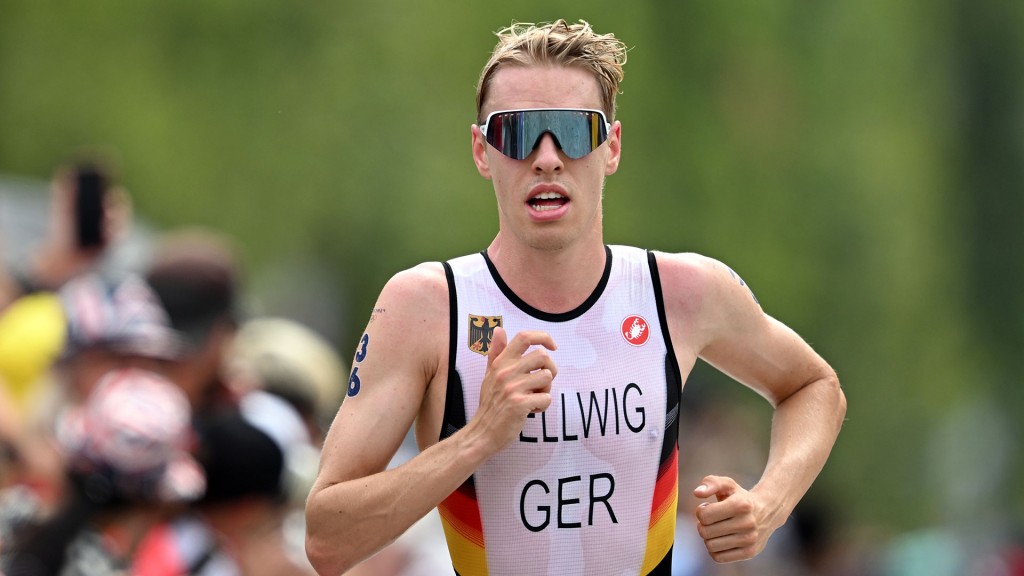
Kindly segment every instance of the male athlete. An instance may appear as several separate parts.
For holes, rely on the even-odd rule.
[[[823,466],[845,416],[845,400],[834,371],[797,334],[764,313],[750,292],[724,264],[695,254],[670,254],[604,244],[602,232],[602,187],[620,162],[622,126],[614,120],[615,100],[626,56],[625,46],[612,35],[598,35],[586,24],[515,25],[500,32],[498,45],[482,73],[477,92],[478,123],[471,127],[473,159],[480,174],[493,182],[499,215],[499,233],[484,251],[441,263],[425,263],[397,274],[384,286],[355,355],[347,397],[328,435],[318,478],[307,502],[307,553],[320,574],[336,576],[380,549],[437,506],[457,575],[670,574],[677,498],[677,424],[681,386],[699,357],[766,397],[775,408],[769,456],[762,478],[748,490],[729,477],[706,476],[693,494],[706,502],[696,510],[696,524],[710,555],[719,563],[748,559],[761,552],[772,532],[783,524]],[[401,467],[385,469],[412,425],[422,452]]]

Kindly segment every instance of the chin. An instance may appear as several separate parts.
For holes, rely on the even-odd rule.
[[[567,245],[567,243],[561,242],[537,242],[530,245],[533,249],[540,251],[551,252],[555,252],[564,249]]]
[[[572,239],[567,235],[563,233],[542,233],[531,235],[525,239],[528,246],[535,250],[544,251],[556,251],[561,250],[567,247],[572,243]]]

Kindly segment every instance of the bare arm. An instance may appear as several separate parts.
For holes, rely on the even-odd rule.
[[[694,352],[710,364],[761,394],[775,407],[767,466],[756,486],[747,491],[729,477],[707,476],[693,493],[699,498],[716,497],[717,502],[706,502],[697,509],[698,529],[712,557],[720,563],[751,558],[763,549],[770,535],[785,521],[821,471],[835,441],[846,413],[846,401],[834,370],[792,330],[763,312],[751,293],[734,272],[716,261],[693,255],[658,255],[659,269],[663,271],[669,316],[688,318],[697,336],[687,342],[694,347]],[[675,300],[678,295],[689,299],[685,304]],[[682,287],[673,297],[673,286]]]
[[[464,429],[430,447],[400,467],[384,470],[419,412],[428,385],[445,385],[449,321],[447,283],[440,265],[424,265],[395,276],[383,290],[353,363],[353,372],[359,379],[358,392],[346,399],[326,439],[319,474],[307,502],[307,554],[320,575],[339,575],[395,539],[463,483],[481,463],[505,446],[518,434],[529,411],[546,408],[550,401],[550,384],[556,369],[545,352],[539,350],[523,355],[532,344],[554,348],[549,336],[541,333],[521,333],[508,342],[503,331],[496,331],[481,396],[480,409]]]

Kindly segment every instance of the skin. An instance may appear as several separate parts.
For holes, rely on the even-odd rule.
[[[383,288],[366,331],[365,357],[353,364],[360,382],[359,393],[346,399],[325,441],[320,472],[307,501],[307,554],[320,575],[340,574],[387,545],[463,483],[479,465],[508,445],[520,433],[527,414],[548,408],[558,371],[547,352],[558,346],[546,332],[495,333],[482,386],[480,408],[466,426],[444,441],[438,442],[447,375],[449,310],[447,283],[440,263],[427,263],[396,274]],[[772,532],[781,526],[820,470],[836,438],[845,413],[845,401],[834,371],[795,333],[764,313],[751,295],[726,266],[697,254],[657,254],[669,327],[683,379],[700,357],[763,395],[776,408],[768,462],[762,479],[748,491],[729,477],[708,475],[694,491],[695,497],[707,500],[697,509],[695,522],[711,556],[720,563],[750,558],[762,550]],[[472,156],[479,173],[494,184],[500,227],[487,252],[508,285],[530,305],[553,314],[574,309],[590,295],[603,272],[602,189],[605,178],[617,171],[621,153],[621,124],[614,122],[606,143],[584,158],[573,160],[563,155],[549,134],[526,160],[513,161],[485,143],[478,127],[471,127]],[[601,108],[597,81],[582,69],[550,67],[504,67],[496,73],[483,111],[532,108]],[[410,426],[415,426],[421,453],[402,466],[385,471]],[[551,202],[557,209],[539,210],[529,201],[541,192],[557,192],[568,200]],[[431,338],[409,338],[411,334],[430,334]]]

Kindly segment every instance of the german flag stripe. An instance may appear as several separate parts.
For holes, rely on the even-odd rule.
[[[678,498],[678,449],[674,449],[670,457],[660,467],[652,502],[652,507],[645,555],[641,574],[648,574],[657,567],[671,549],[674,543],[676,514]]]
[[[450,494],[438,507],[453,566],[458,574],[486,575],[488,573],[482,526],[478,503],[470,494],[476,491],[459,489]]]

